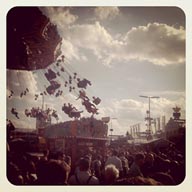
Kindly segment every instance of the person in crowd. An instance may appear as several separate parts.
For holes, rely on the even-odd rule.
[[[10,183],[14,184],[15,185],[23,185],[24,183],[24,179],[17,165],[16,165],[12,162],[8,162],[7,167],[7,177]]]
[[[105,166],[104,175],[104,183],[102,184],[109,185],[113,185],[115,182],[119,177],[119,171],[114,164],[109,164]]]
[[[150,177],[156,180],[157,181],[162,183],[162,185],[175,185],[176,184],[172,176],[169,174],[165,172],[157,172],[155,173]]]
[[[37,178],[36,171],[36,167],[35,163],[31,160],[28,161],[27,173],[28,183],[26,184],[34,184],[36,182]]]
[[[151,178],[147,178],[139,176],[135,176],[137,177],[123,178],[118,180],[113,184],[116,185],[162,185],[162,183],[155,180],[156,179]]]
[[[184,163],[179,162],[175,160],[172,160],[170,167],[170,174],[173,178],[175,182],[176,185],[179,184],[184,180],[185,176],[185,172]]]
[[[134,161],[134,157],[133,154],[129,153],[131,154],[129,154],[125,157],[128,159],[128,163],[129,167],[130,168]]]
[[[101,179],[101,170],[102,172],[101,167],[102,166],[101,159],[102,159],[101,155],[97,155],[96,159],[94,161],[93,159],[92,166],[92,170],[94,175],[99,179]]]
[[[61,162],[57,160],[52,159],[48,161],[41,161],[37,168],[37,178],[38,178],[35,184],[44,185],[64,185],[68,184],[66,183],[67,177],[66,179],[67,173],[67,171]]]
[[[125,157],[125,152],[123,151],[120,152],[120,157],[119,157],[122,163],[122,170],[123,168],[122,175],[120,176],[125,177],[126,177],[128,173],[129,169],[128,159]]]
[[[141,167],[142,172],[145,177],[150,177],[155,171],[154,163],[155,159],[153,153],[149,153],[145,154],[145,159],[143,165]]]
[[[65,157],[65,161],[71,168],[71,157],[68,155],[66,155]]]
[[[133,163],[130,168],[128,172],[128,176],[130,177],[134,177],[139,176],[143,177],[143,172],[142,174],[141,168],[144,163],[145,156],[143,156],[145,155],[141,153],[137,153],[135,156],[134,162]]]
[[[178,185],[184,180],[185,174],[185,152],[177,149],[171,150],[167,148],[159,150],[158,151],[146,148],[144,145],[131,147],[127,146],[117,147],[115,149],[111,147],[101,148],[97,144],[97,148],[81,148],[74,157],[67,156],[66,154],[71,154],[70,152],[70,148],[65,150],[66,153],[49,150],[44,151],[44,155],[40,160],[39,156],[30,155],[27,146],[26,141],[21,138],[14,139],[11,137],[7,139],[7,177],[10,183],[14,185],[92,185]],[[37,116],[42,113],[40,108],[33,108],[30,113]],[[80,161],[74,162],[77,157],[84,157],[79,160]],[[72,108],[74,107],[70,104],[64,106],[67,107]],[[15,130],[13,128],[9,127],[7,131]],[[129,172],[123,171],[126,166]],[[50,110],[48,107],[46,114],[49,114]],[[91,128],[95,124],[89,122]],[[8,119],[6,123],[11,123]],[[77,164],[79,168],[75,168]]]
[[[80,159],[79,164],[79,171],[78,171],[73,175],[70,177],[68,181],[69,185],[98,185],[99,183],[99,182],[98,178],[92,175],[90,169],[90,160],[87,158],[84,157]]]
[[[7,141],[9,142],[11,138],[11,132],[15,130],[15,127],[11,121],[12,120],[8,120],[7,118]]]
[[[49,159],[49,155],[50,151],[47,149],[43,151],[43,156],[40,158],[43,160],[48,160]]]
[[[105,163],[105,167],[106,166],[110,164],[112,164],[119,170],[120,174],[121,175],[122,175],[123,167],[122,166],[122,162],[120,158],[118,156],[118,151],[117,150],[113,150],[112,153],[112,155],[108,157],[108,158]]]

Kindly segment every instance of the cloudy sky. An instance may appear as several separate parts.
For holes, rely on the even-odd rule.
[[[185,118],[185,17],[183,12],[179,8],[173,7],[116,7],[41,7],[42,12],[49,17],[52,23],[56,24],[62,40],[62,51],[66,58],[65,63],[66,69],[71,73],[76,72],[79,77],[89,79],[93,84],[86,89],[86,92],[89,97],[96,96],[100,97],[102,101],[98,106],[100,114],[94,117],[99,118],[107,116],[113,118],[112,123],[114,134],[124,134],[130,130],[130,126],[136,124],[140,123],[143,130],[147,129],[144,120],[148,106],[148,100],[144,98],[139,97],[139,95],[153,96],[159,96],[160,98],[151,100],[151,116],[155,118],[166,115],[166,122],[172,115],[172,108],[177,106],[182,108],[182,117]],[[8,99],[7,106],[7,118],[12,120],[16,126],[26,128],[35,128],[35,120],[31,118],[26,118],[24,114],[24,109],[29,109],[33,106],[37,107],[42,105],[42,98],[34,99],[34,94],[39,94],[49,82],[45,80],[44,74],[45,70],[31,72],[15,71],[7,71],[7,95],[10,95],[10,90],[14,90],[14,95]],[[60,97],[48,96],[44,97],[46,105],[57,110],[59,117],[59,121],[65,121],[69,119],[61,110],[61,104],[70,102],[80,110],[84,110],[83,116],[90,116],[85,110],[81,104],[80,100],[76,100],[77,96],[76,92],[70,92],[63,87],[64,94]],[[19,120],[9,112],[12,107],[15,107],[19,113],[20,118]],[[21,98],[19,95],[27,87],[30,91],[26,96]],[[67,73],[64,77],[57,80],[63,83],[67,77]]]

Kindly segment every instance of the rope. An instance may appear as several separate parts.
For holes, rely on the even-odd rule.
[[[74,69],[67,58],[65,57],[64,61],[65,62],[61,61],[58,63],[63,66],[65,70],[68,75],[74,74]],[[76,88],[76,89],[72,91],[78,96],[79,96],[79,91],[76,90],[81,90],[81,88],[78,88],[77,83],[78,83],[77,78],[78,78],[82,79],[80,80],[85,79],[79,74],[78,73],[76,79],[72,79],[73,82],[75,82]],[[87,97],[91,100],[93,100],[92,96],[93,98],[93,96],[97,97],[97,96],[92,89],[86,88],[88,89],[84,90],[86,93]],[[69,65],[66,65],[67,62]]]
[[[19,86],[20,86],[22,90],[24,90],[22,84],[20,80],[19,73],[21,73],[18,69],[16,73],[17,75]]]

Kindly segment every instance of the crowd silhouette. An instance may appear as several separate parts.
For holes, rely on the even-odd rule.
[[[7,148],[7,177],[10,182],[15,185],[95,185],[178,185],[185,179],[185,158],[184,151],[180,151],[172,145],[168,147],[159,149],[150,149],[144,146],[110,147],[109,145],[105,150],[97,148],[93,151],[83,150],[85,151],[78,155],[74,161],[70,154],[59,152],[52,152],[46,149],[41,156],[30,155],[24,147],[22,142],[18,145],[11,145],[10,141]]]

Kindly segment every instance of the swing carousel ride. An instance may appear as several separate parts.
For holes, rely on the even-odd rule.
[[[38,83],[41,88],[40,92],[34,94],[34,103],[41,97],[49,97],[53,98],[53,102],[58,102],[55,100],[67,92],[73,94],[76,98],[76,100],[80,100],[83,108],[79,110],[71,103],[65,102],[61,107],[61,111],[65,113],[70,118],[78,119],[85,110],[93,116],[98,114],[97,104],[98,106],[102,100],[98,97],[92,96],[88,96],[87,91],[92,84],[89,80],[83,77],[74,70],[69,67],[69,61],[66,56],[62,53],[61,49],[62,39],[58,33],[56,25],[52,24],[48,18],[36,7],[17,7],[10,10],[7,17],[7,70],[16,71],[19,83],[22,88],[22,92],[17,95],[21,99],[28,96],[31,90],[27,87],[23,87],[20,77],[21,71],[30,71],[40,77],[37,83]],[[22,112],[26,115],[24,116],[39,119],[44,119],[44,121],[49,121],[52,116],[58,121],[59,117],[56,110],[49,108],[45,109],[43,107],[33,107],[30,109],[26,109]],[[10,113],[17,119],[21,119],[16,107],[12,107]],[[16,91],[13,87],[9,88],[8,103],[15,95]]]

